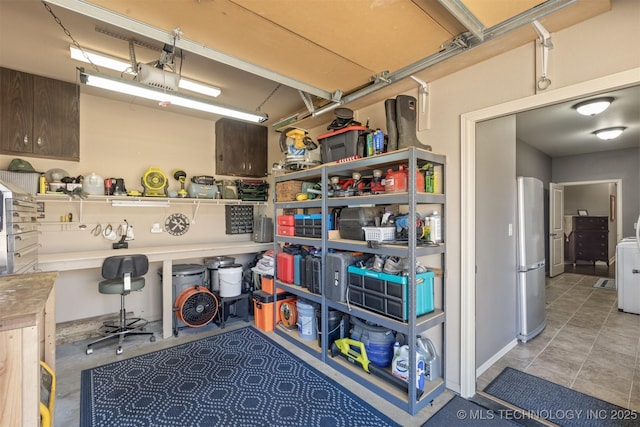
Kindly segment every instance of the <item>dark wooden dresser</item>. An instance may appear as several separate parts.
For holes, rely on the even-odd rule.
[[[608,246],[608,216],[573,216],[571,219],[571,228],[566,242],[565,251],[565,259],[575,264],[577,260],[590,261],[594,263],[597,261],[602,261],[609,265]]]

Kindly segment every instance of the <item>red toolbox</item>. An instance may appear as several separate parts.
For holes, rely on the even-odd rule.
[[[294,236],[295,234],[295,226],[288,226],[278,225],[278,235],[287,236]]]
[[[276,265],[277,279],[283,282],[290,284],[294,284],[294,255],[283,252],[278,253],[276,260]]]
[[[294,215],[278,215],[277,218],[277,223],[278,225],[287,226],[295,226],[295,220]]]

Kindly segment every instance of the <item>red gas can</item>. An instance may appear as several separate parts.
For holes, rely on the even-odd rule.
[[[277,254],[276,264],[277,278],[283,282],[291,284],[295,283],[294,282],[294,255],[283,252]]]
[[[388,170],[385,180],[385,192],[404,192],[408,191],[408,169],[401,164],[398,171]],[[416,172],[416,190],[420,192],[425,192],[425,185],[424,176],[418,169]]]
[[[407,192],[407,174],[402,165],[401,164],[398,171],[393,171],[392,169],[388,169],[385,179],[385,192]]]

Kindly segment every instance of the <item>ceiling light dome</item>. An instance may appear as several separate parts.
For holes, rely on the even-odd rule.
[[[607,128],[594,131],[593,133],[599,138],[603,140],[609,140],[617,138],[626,128],[627,127],[610,127],[612,128]]]
[[[596,98],[578,103],[578,104],[573,105],[572,109],[573,108],[580,114],[587,116],[593,116],[601,113],[608,108],[615,98],[611,97],[602,97],[600,98]]]

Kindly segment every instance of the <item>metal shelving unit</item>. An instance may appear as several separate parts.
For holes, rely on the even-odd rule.
[[[281,282],[276,279],[274,288],[280,288],[320,305],[322,331],[328,331],[329,309],[337,310],[403,334],[407,337],[414,337],[436,327],[441,327],[442,345],[440,356],[442,362],[441,371],[444,375],[445,346],[444,325],[446,317],[444,310],[445,245],[420,246],[412,239],[406,244],[382,244],[375,248],[370,248],[365,241],[348,240],[330,237],[326,229],[326,219],[332,208],[351,206],[396,205],[406,206],[409,217],[415,217],[419,205],[439,205],[442,217],[444,218],[446,199],[443,184],[441,193],[419,193],[414,191],[386,194],[329,198],[326,191],[332,176],[350,177],[353,172],[369,172],[375,169],[384,169],[403,164],[408,164],[408,188],[416,188],[416,174],[418,166],[429,162],[440,167],[440,175],[444,177],[446,158],[419,148],[409,148],[377,156],[341,163],[333,163],[276,177],[274,183],[296,180],[322,182],[323,198],[305,201],[277,202],[274,190],[274,250],[276,254],[280,244],[293,243],[322,247],[322,259],[321,280],[324,285],[325,254],[331,249],[391,256],[407,257],[412,260],[425,256],[439,256],[441,273],[439,277],[442,284],[442,299],[436,302],[436,308],[433,312],[420,316],[416,315],[416,273],[415,262],[410,263],[407,301],[408,309],[408,321],[404,322],[378,314],[365,308],[331,300],[324,295],[316,295],[299,286]],[[409,378],[408,392],[401,391],[347,362],[342,358],[331,358],[328,346],[328,334],[322,334],[320,347],[301,341],[295,334],[282,330],[276,326],[275,331],[283,337],[354,380],[362,383],[392,403],[413,415],[429,403],[445,389],[444,377],[426,382],[421,396],[416,389],[416,377]],[[297,209],[320,208],[323,220],[323,238],[304,238],[278,235],[276,219],[280,210],[288,208]],[[416,366],[415,340],[409,340],[409,366]],[[417,231],[415,221],[409,221],[408,236],[415,236]],[[444,223],[442,231],[445,238]]]

